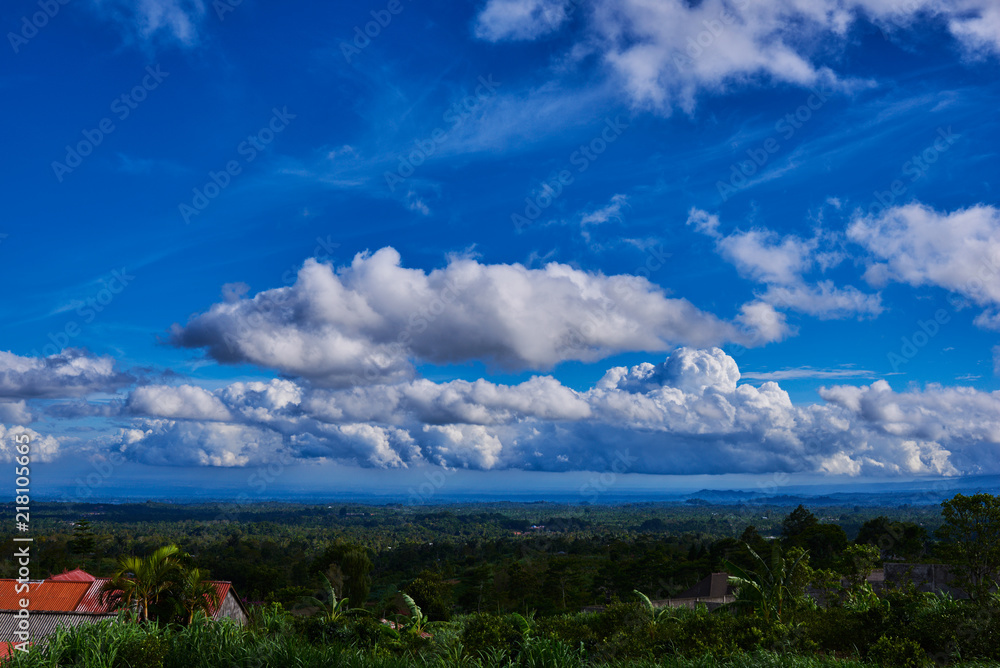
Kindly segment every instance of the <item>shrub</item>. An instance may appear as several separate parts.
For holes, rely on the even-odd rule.
[[[121,644],[115,657],[114,668],[161,668],[169,650],[169,645],[162,636],[150,634],[127,636]]]
[[[890,637],[883,635],[871,648],[868,653],[868,660],[884,668],[920,668],[927,663],[926,654],[919,644],[909,639]]]
[[[523,641],[521,627],[511,615],[498,615],[482,613],[476,613],[466,618],[461,635],[461,642],[468,653],[473,656],[479,656],[490,651],[499,649],[506,650],[512,653],[520,647]]]

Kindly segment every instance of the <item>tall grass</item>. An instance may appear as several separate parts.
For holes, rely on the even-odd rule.
[[[336,645],[313,645],[298,637],[280,620],[244,627],[228,622],[214,623],[202,619],[187,627],[165,627],[152,623],[141,625],[131,620],[121,619],[115,622],[91,624],[55,632],[44,645],[35,646],[28,654],[17,653],[2,668],[398,668],[589,668],[596,666],[611,668],[872,668],[872,664],[854,660],[839,660],[832,657],[794,655],[762,651],[721,658],[708,655],[694,658],[667,656],[654,660],[611,660],[593,664],[581,648],[575,648],[561,641],[533,638],[518,652],[496,649],[472,657],[458,643],[429,649],[420,655],[392,653],[384,649],[361,649]]]

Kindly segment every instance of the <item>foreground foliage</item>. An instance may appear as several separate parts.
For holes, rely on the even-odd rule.
[[[477,613],[428,624],[417,606],[409,618],[391,626],[369,615],[294,616],[276,604],[255,608],[252,624],[242,627],[230,622],[212,622],[199,612],[189,626],[143,622],[125,613],[116,621],[58,631],[45,646],[37,646],[6,664],[11,668],[225,668],[336,666],[355,667],[580,668],[591,666],[638,668],[645,666],[709,667],[819,666],[920,668],[933,665],[997,665],[1000,657],[1000,602],[994,596],[984,605],[909,591],[891,591],[887,597],[825,609],[800,604],[793,622],[732,609],[652,609],[647,600],[612,604],[604,612],[558,615],[537,619],[533,615]]]

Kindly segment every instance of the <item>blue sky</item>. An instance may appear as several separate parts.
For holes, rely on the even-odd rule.
[[[1000,210],[992,187],[998,177],[1000,10],[989,0],[889,3],[880,0],[728,1],[490,0],[468,3],[404,0],[343,5],[186,0],[9,2],[0,13],[7,43],[0,80],[4,95],[7,209],[1,225],[0,438],[28,432],[56,490],[76,489],[80,471],[110,470],[88,493],[110,495],[125,477],[151,492],[206,479],[227,490],[245,487],[249,472],[277,463],[285,473],[269,489],[408,487],[440,471],[458,471],[479,485],[575,487],[591,471],[631,475],[798,476],[859,481],[998,473],[1000,434]]]

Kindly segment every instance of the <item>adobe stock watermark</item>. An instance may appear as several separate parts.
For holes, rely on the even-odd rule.
[[[568,168],[564,168],[543,181],[540,188],[532,195],[525,198],[525,206],[522,212],[513,212],[510,217],[512,223],[518,231],[537,221],[542,214],[563,193],[565,188],[574,182],[573,172]],[[606,152],[609,146],[615,142],[630,125],[618,116],[612,119],[606,117],[604,126],[591,140],[578,146],[568,157],[569,165],[576,168],[576,172],[581,174],[587,171],[593,162]]]
[[[427,159],[436,153],[440,145],[446,142],[450,134],[490,99],[496,95],[496,90],[502,83],[493,80],[493,75],[489,73],[486,77],[480,76],[477,84],[472,93],[451,105],[442,115],[442,119],[447,127],[439,127],[434,129],[427,138],[414,140],[414,148],[407,153],[402,153],[397,156],[398,164],[394,171],[385,171],[383,176],[390,192],[395,192],[397,186],[413,175],[418,167],[425,163]]]
[[[723,5],[715,18],[702,20],[703,29],[693,37],[689,36],[686,41],[686,45],[683,52],[675,51],[672,60],[677,70],[681,72],[690,67],[709,49],[715,44],[728,28],[736,24],[739,18],[739,13],[743,12],[750,4],[750,0],[731,0],[731,4],[737,13],[731,12],[728,6]]]
[[[209,170],[208,179],[202,186],[193,188],[190,203],[184,202],[179,203],[178,210],[185,224],[190,224],[192,217],[200,215],[222,191],[229,187],[235,177],[242,173],[244,166],[254,161],[262,151],[266,149],[297,115],[289,112],[286,106],[279,110],[276,106],[272,111],[272,116],[266,125],[239,143],[235,150],[239,157],[229,160],[218,172]]]
[[[47,357],[58,354],[62,350],[70,345],[73,339],[80,335],[84,331],[81,322],[85,325],[92,323],[112,302],[135,279],[134,275],[128,273],[126,267],[113,271],[102,280],[102,287],[97,291],[81,300],[73,300],[70,305],[74,310],[79,319],[73,319],[67,322],[62,328],[48,333],[47,338],[51,341],[43,346],[40,355],[38,350],[31,350],[31,357]]]
[[[438,467],[433,470],[424,472],[425,481],[415,488],[411,486],[408,490],[408,494],[407,505],[424,505],[444,487],[448,478],[456,474],[459,469],[453,468]]]
[[[50,20],[60,13],[61,7],[66,5],[71,0],[39,0],[37,4],[40,10],[30,15],[22,16],[18,32],[9,31],[7,35],[8,40],[15,54],[19,54],[21,47],[25,45],[38,34],[41,29],[48,25]]]
[[[617,483],[619,475],[627,473],[639,458],[631,455],[627,449],[623,451],[617,450],[608,470],[593,476],[586,482],[582,484],[579,490],[580,496],[590,503],[596,503],[600,496],[606,492]]]
[[[51,165],[57,181],[61,183],[66,176],[82,165],[84,159],[93,153],[96,148],[103,143],[106,137],[115,131],[116,126],[112,117],[105,117],[98,121],[93,129],[83,129],[82,134],[83,138],[74,144],[65,146],[66,153],[62,162],[54,160]],[[169,72],[163,72],[158,64],[154,66],[146,66],[144,78],[130,90],[114,98],[109,105],[110,112],[121,122],[129,118],[134,110],[169,76]]]
[[[353,33],[353,39],[349,42],[341,41],[339,46],[342,54],[348,64],[352,63],[352,58],[358,55],[371,44],[372,40],[380,36],[383,30],[389,26],[395,16],[401,13],[405,7],[402,0],[389,0],[384,9],[370,11],[373,20],[366,22],[363,26],[355,25]]]
[[[894,351],[887,354],[887,359],[893,372],[899,372],[901,366],[913,359],[940,331],[942,326],[950,322],[951,317],[947,310],[942,308],[937,310],[931,319],[917,321],[917,328],[908,336],[901,337],[901,345],[898,352]]]
[[[64,501],[79,503],[93,499],[97,490],[111,480],[116,469],[126,462],[125,456],[120,452],[112,451],[102,460],[90,462],[92,470],[84,477],[78,477],[73,481],[77,484],[73,494],[64,496]]]
[[[901,348],[886,355],[893,372],[899,372],[902,366],[916,357],[940,331],[942,326],[951,321],[951,314],[944,308],[936,310],[933,318],[925,321],[918,320],[917,327],[910,336],[901,337]],[[966,307],[968,303],[962,295],[981,294],[988,282],[993,282],[1000,273],[1000,254],[992,252],[990,257],[985,257],[980,264],[975,276],[969,280],[960,288],[948,296],[947,301],[953,310],[958,311]]]
[[[749,185],[749,180],[766,166],[772,157],[782,149],[780,139],[786,142],[792,139],[799,130],[814,117],[815,112],[819,111],[833,94],[833,89],[819,87],[813,90],[803,103],[792,112],[786,114],[775,122],[774,133],[754,147],[745,150],[748,159],[734,162],[730,166],[730,175],[727,181],[720,180],[715,184],[723,203]]]
[[[218,19],[221,23],[225,20],[226,14],[233,12],[237,7],[241,5],[243,0],[213,0],[212,5]]]
[[[909,177],[909,183],[912,184],[927,174],[933,164],[954,145],[958,138],[952,131],[952,126],[945,128],[938,127],[936,131],[937,136],[929,145],[906,160],[901,167],[902,174]],[[894,204],[901,197],[907,192],[908,184],[901,179],[895,179],[889,185],[888,190],[884,191],[877,190],[873,192],[874,200],[867,208],[868,215],[879,215]]]
[[[260,465],[247,476],[247,486],[255,493],[255,497],[245,493],[241,493],[231,502],[223,506],[220,513],[215,517],[215,521],[234,522],[238,520],[244,506],[259,502],[263,499],[268,487],[278,480],[285,472],[287,467],[295,461],[290,453],[283,450],[279,454],[277,459]]]
[[[332,241],[329,234],[324,238],[316,236],[316,247],[314,248],[310,257],[322,263],[332,262],[334,258],[334,252],[342,244]],[[282,274],[282,281],[283,285],[291,285],[296,282],[298,274],[298,268],[302,264],[291,267]]]
[[[558,350],[563,353],[573,350],[583,350],[593,347],[592,340],[594,335],[602,325],[606,326],[619,311],[623,295],[621,293],[626,287],[625,283],[618,282],[612,284],[609,289],[616,298],[602,301],[599,309],[588,313],[586,318],[578,327],[574,327],[560,342]],[[665,266],[672,253],[664,252],[661,245],[646,248],[646,258],[631,274],[649,279],[653,273],[658,271]],[[637,330],[638,324],[633,322],[629,331]],[[622,325],[618,324],[616,328],[620,331]]]
[[[406,358],[412,354],[410,345],[415,335],[422,334],[445,312],[446,308],[457,300],[467,286],[458,282],[453,278],[449,278],[430,302],[419,310],[411,315],[406,325],[398,334],[395,341],[389,344],[386,354],[394,358]],[[354,384],[371,384],[379,380],[382,375],[382,369],[369,361],[365,366],[363,373],[354,376],[352,380]]]

